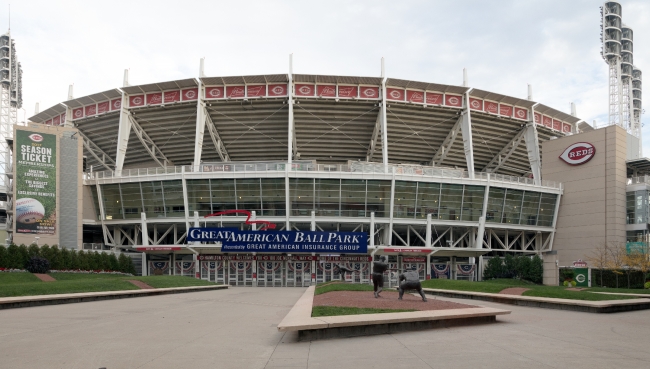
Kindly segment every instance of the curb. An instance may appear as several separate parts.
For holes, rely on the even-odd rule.
[[[13,297],[0,298],[0,310],[8,309],[40,306],[66,304],[97,301],[118,299],[184,293],[227,289],[228,285],[216,285],[214,286],[197,286],[187,287],[165,288],[146,290],[109,291],[101,292],[77,293],[72,294],[44,295]]]
[[[596,313],[611,313],[650,309],[650,300],[646,298],[622,300],[592,301],[551,298],[528,296],[522,296],[477,292],[423,288],[426,294],[435,295],[444,297],[477,300],[522,306],[583,312]]]

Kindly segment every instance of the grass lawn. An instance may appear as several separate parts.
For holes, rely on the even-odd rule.
[[[58,281],[54,282],[43,282],[30,273],[0,273],[0,297],[8,297],[53,294],[128,290],[136,290],[140,289],[127,280],[140,280],[156,288],[177,287],[204,285],[214,285],[214,283],[188,277],[176,276],[155,276],[143,277],[106,274],[51,273],[50,275]]]
[[[382,313],[405,312],[411,312],[416,310],[398,309],[387,309],[365,308],[348,307],[326,306],[314,306],[312,309],[312,317],[329,316],[350,315],[367,314]]]
[[[335,291],[373,291],[373,286],[366,284],[356,284],[335,281],[317,285],[314,294],[317,295],[324,293]],[[338,314],[341,315],[346,315],[344,314]]]
[[[592,301],[615,300],[634,298],[635,297],[596,294],[585,291],[568,291],[565,287],[555,286],[546,286],[536,285],[525,281],[506,279],[501,279],[479,282],[462,281],[438,279],[433,279],[422,282],[422,287],[427,288],[442,289],[491,293],[497,293],[506,288],[517,287],[529,288],[530,290],[523,293],[524,296],[530,296]],[[609,293],[617,290],[614,289],[607,289]]]

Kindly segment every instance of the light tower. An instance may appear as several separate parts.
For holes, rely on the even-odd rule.
[[[622,21],[622,6],[616,1],[607,1],[601,8],[601,28],[602,56],[608,65],[609,69],[609,125],[617,124],[624,128],[641,142],[641,127],[640,118],[642,110],[641,97],[641,71],[634,66],[633,49],[633,29],[625,25]],[[639,155],[641,155],[641,144],[639,144]]]
[[[12,160],[9,146],[7,141],[13,139],[13,129],[17,122],[17,112],[22,106],[22,71],[21,66],[17,59],[14,40],[11,37],[10,31],[0,37],[0,150],[0,205],[0,220],[0,224],[10,232],[11,226],[11,218],[7,216],[7,211],[12,208],[11,167]],[[7,239],[11,240],[10,234]]]

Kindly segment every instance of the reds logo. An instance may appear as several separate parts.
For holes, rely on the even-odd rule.
[[[402,95],[400,91],[396,90],[392,90],[389,94],[391,98],[396,99],[401,99]]]
[[[82,117],[83,113],[82,109],[78,109],[74,111],[74,116],[75,118],[79,118]]]
[[[587,162],[592,159],[595,154],[595,148],[592,144],[585,142],[579,142],[571,145],[558,157],[570,165],[578,165],[583,164]]]
[[[451,97],[447,99],[449,103],[450,104],[455,106],[460,105],[460,99],[457,97]]]
[[[208,91],[208,95],[211,97],[216,98],[220,97],[222,93],[220,88],[213,88]]]
[[[133,105],[141,105],[143,104],[143,100],[141,96],[136,96],[138,97],[134,97],[132,100]]]
[[[371,88],[364,88],[366,89],[362,89],[362,93],[365,97],[372,98],[377,97],[377,92],[375,89]]]
[[[471,107],[475,109],[479,109],[481,104],[480,103],[478,100],[472,100],[470,103]]]
[[[305,95],[307,95],[311,93],[311,88],[308,86],[301,86],[298,91],[302,94]]]
[[[30,135],[29,134],[28,138],[33,141],[38,143],[43,141],[43,136],[39,134],[35,133]]]
[[[276,86],[272,88],[271,91],[274,95],[281,95],[285,93],[285,91],[284,87],[280,86]]]
[[[113,103],[113,108],[115,109],[119,109],[121,106],[121,101],[119,100],[115,100]]]
[[[193,90],[188,90],[184,92],[184,94],[185,98],[190,99],[192,99],[196,97],[196,92]]]
[[[525,117],[525,111],[521,109],[517,109],[516,112],[516,116],[522,119]]]

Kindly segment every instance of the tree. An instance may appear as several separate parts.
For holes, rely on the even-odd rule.
[[[517,278],[524,280],[530,280],[531,278],[530,272],[531,266],[531,259],[527,256],[517,256],[515,259],[515,269]]]
[[[543,261],[539,255],[536,255],[531,259],[530,274],[529,278],[533,283],[540,284],[543,282]]]
[[[28,253],[30,258],[39,257],[40,255],[40,250],[38,246],[34,243],[28,247]]]
[[[23,269],[29,260],[29,254],[27,248],[24,244],[21,244],[18,248],[18,262],[16,268],[18,268]]]
[[[61,264],[61,253],[59,249],[56,245],[54,245],[50,247],[50,267],[53,269],[57,270],[62,269]]]
[[[71,260],[71,252],[74,253],[74,251],[70,251],[66,248],[63,248],[60,252],[60,263],[59,265],[61,270],[72,269],[70,266],[71,264],[70,258]]]
[[[619,281],[618,276],[624,274],[621,270],[625,265],[625,259],[626,251],[625,246],[619,243],[616,243],[609,246],[608,248],[609,252],[609,256],[607,265],[609,269],[612,269],[616,276],[616,288],[619,288]]]
[[[128,273],[129,269],[129,265],[132,264],[130,258],[128,258],[122,253],[121,252],[118,258],[119,270],[119,271],[124,273]]]
[[[650,256],[645,252],[640,251],[636,251],[626,255],[625,260],[627,265],[633,269],[641,271],[643,275],[643,282],[646,282],[647,274],[650,270]]]
[[[516,275],[516,268],[517,270],[516,262],[515,258],[511,255],[510,254],[506,254],[504,258],[504,272],[502,276],[502,278],[514,278]]]
[[[6,268],[7,266],[7,251],[5,247],[1,245],[0,246],[0,268]]]
[[[607,243],[603,243],[598,247],[592,250],[589,256],[587,256],[587,261],[595,267],[599,269],[600,279],[600,286],[603,286],[603,270],[609,266],[610,251]]]
[[[504,273],[503,261],[499,256],[494,256],[489,259],[485,268],[483,278],[487,280],[492,279],[500,278]]]

